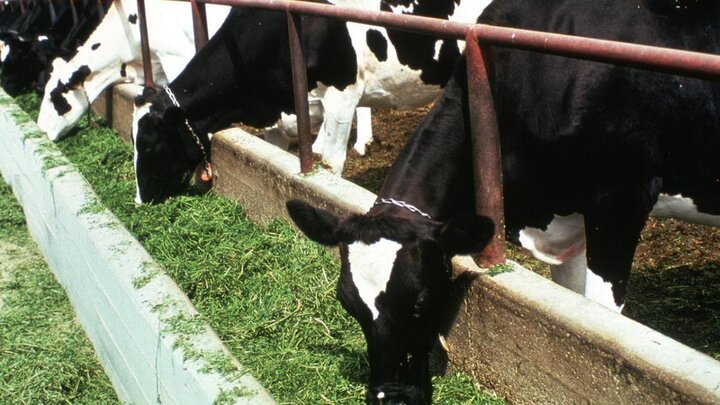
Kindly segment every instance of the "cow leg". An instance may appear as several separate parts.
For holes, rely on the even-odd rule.
[[[354,114],[362,93],[362,83],[357,83],[341,91],[332,87],[327,89],[322,100],[324,111],[324,121],[320,128],[318,137],[313,145],[313,152],[320,154],[323,162],[328,165],[333,173],[339,175],[342,171],[346,158],[348,141]]]
[[[652,181],[644,184],[627,185],[598,195],[593,205],[585,214],[585,224],[587,243],[587,257],[588,269],[586,287],[586,297],[618,311],[622,308],[633,258],[640,234],[659,193],[659,182]]]
[[[357,123],[356,128],[357,138],[353,148],[361,155],[365,156],[366,146],[372,142],[372,136],[371,107],[358,107],[356,110],[356,121]]]
[[[265,141],[284,150],[288,150],[291,143],[291,140],[281,128],[277,124],[273,126],[266,128],[263,133],[263,137]]]
[[[550,223],[543,229],[527,227],[520,231],[519,240],[523,247],[536,258],[550,265],[552,280],[558,284],[580,294],[585,294],[585,281],[587,265],[586,258],[585,242],[584,219],[581,214],[576,213],[566,216],[556,215]]]
[[[297,120],[297,116],[294,114],[281,113],[281,117],[273,126],[265,128],[263,136],[266,141],[284,150],[288,150],[289,146],[297,143],[298,139]],[[308,102],[310,122],[312,132],[317,132],[322,123],[323,115],[323,109],[320,99],[310,96]]]
[[[586,291],[586,277],[587,267],[586,252],[583,248],[579,253],[571,257],[561,264],[550,265],[552,280],[556,283],[577,293],[585,295]]]

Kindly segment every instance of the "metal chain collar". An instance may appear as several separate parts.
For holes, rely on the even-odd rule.
[[[416,213],[429,219],[432,220],[431,216],[412,205],[400,200],[396,200],[392,198],[380,198],[375,201],[374,205],[385,204],[394,205],[408,210],[414,213]]]
[[[203,145],[198,136],[189,123],[187,119],[184,120],[185,125],[193,137],[195,142],[199,148],[203,156],[203,161],[206,168],[210,165],[208,160],[206,151]],[[166,93],[175,107],[181,108],[174,94],[171,90],[167,85],[162,85],[163,89]]]

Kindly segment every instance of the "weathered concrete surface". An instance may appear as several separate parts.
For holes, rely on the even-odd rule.
[[[491,277],[486,275],[459,287],[457,292],[464,300],[448,339],[451,346],[451,359],[454,364],[470,372],[481,382],[503,393],[513,393],[508,397],[516,403],[598,403],[659,404],[720,403],[720,363],[624,316],[619,315],[534,273],[515,265],[516,270]],[[457,258],[454,265],[457,272],[481,270],[468,258]]]
[[[666,403],[720,403],[720,362],[685,346],[625,317],[616,314],[519,266],[512,271],[491,277],[481,272],[467,257],[454,260],[456,272],[465,276],[457,285],[458,308],[455,321],[448,336],[450,365],[463,369],[513,403],[632,403],[643,404]],[[237,129],[221,131],[213,137],[213,163],[217,176],[214,186],[217,192],[240,200],[250,214],[261,221],[276,217],[287,217],[284,205],[288,198],[299,198],[341,214],[365,212],[376,198],[374,194],[321,170],[311,175],[301,175],[297,158]]]
[[[111,213],[100,204],[90,186],[39,128],[0,89],[0,171],[23,207],[30,232],[57,278],[67,292],[72,304],[121,400],[136,404],[210,404],[219,400],[223,403],[256,404],[274,403],[262,386],[238,364],[174,282]]]
[[[301,175],[298,157],[281,150],[259,138],[248,134],[238,129],[230,129],[214,134],[212,142],[212,156],[214,171],[213,187],[221,194],[237,199],[245,208],[249,216],[260,223],[279,217],[290,219],[285,209],[285,201],[292,198],[304,200],[343,215],[367,211],[376,199],[374,194],[345,180],[331,174],[324,170],[319,170],[310,175]]]

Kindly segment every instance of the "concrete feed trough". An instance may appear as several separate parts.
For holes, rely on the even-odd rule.
[[[0,89],[0,170],[23,207],[31,235],[38,244],[53,272],[65,289],[78,317],[121,400],[128,403],[199,404],[222,403],[239,403],[268,404],[275,403],[261,385],[241,367],[206,323],[201,318],[186,296],[112,214],[100,204],[90,187],[78,172],[36,126],[14,103],[12,99]]]
[[[616,314],[597,304],[513,263],[510,271],[492,276],[467,257],[454,259],[455,273],[462,276],[456,285],[459,302],[455,323],[447,339],[450,347],[449,363],[470,373],[483,384],[493,388],[512,403],[720,403],[720,363],[624,316]],[[212,155],[216,174],[215,191],[241,201],[250,215],[261,221],[278,216],[287,217],[284,204],[287,199],[299,198],[342,214],[366,212],[376,198],[374,194],[321,170],[311,175],[302,175],[296,157],[238,129],[231,129],[214,134]]]
[[[494,275],[476,267],[469,258],[457,258],[454,263],[458,278],[457,287],[458,307],[455,323],[448,337],[450,366],[463,369],[510,401],[521,403],[720,403],[720,363],[634,321],[616,314],[513,263],[510,271]],[[277,216],[286,216],[284,204],[288,198],[300,198],[341,214],[366,211],[374,201],[375,195],[351,183],[333,176],[321,170],[311,175],[301,175],[297,158],[237,129],[229,129],[213,136],[213,162],[217,176],[215,180],[216,191],[241,201],[251,216],[261,222]],[[130,112],[132,99],[138,90],[126,87],[112,95],[112,111],[123,109]],[[106,102],[100,99],[95,111],[108,110]],[[115,126],[127,128],[127,124],[114,119]]]

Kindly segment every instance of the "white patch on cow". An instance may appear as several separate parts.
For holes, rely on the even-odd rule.
[[[9,54],[10,50],[10,46],[5,43],[2,41],[0,41],[0,61],[4,63]]]
[[[554,265],[550,265],[552,280],[556,283],[577,293],[585,295],[586,286],[586,273],[587,267],[586,250],[584,248],[574,256],[569,258],[561,264]]]
[[[132,127],[132,131],[131,135],[133,140],[133,151],[134,155],[133,160],[133,165],[136,177],[136,193],[135,200],[136,204],[142,204],[142,201],[140,197],[139,185],[137,179],[137,163],[138,159],[137,144],[138,124],[140,119],[150,112],[151,103],[147,103],[143,105],[135,107],[133,112]]]
[[[357,82],[348,86],[343,90],[339,90],[334,87],[323,88],[322,99],[322,104],[324,112],[323,121],[318,132],[318,136],[312,146],[313,152],[322,154],[325,163],[329,165],[332,172],[339,175],[346,159],[348,138],[350,132],[355,111],[363,91],[363,81],[358,78]],[[347,134],[348,136],[338,136],[338,134]]]
[[[588,268],[586,274],[586,283],[585,296],[590,299],[618,313],[622,312],[623,305],[618,306],[615,302],[612,290],[612,284],[603,280],[602,277],[598,276]]]
[[[435,50],[434,59],[435,61],[439,61],[441,49],[444,41],[442,40],[437,40],[435,43]]]
[[[660,194],[658,200],[650,214],[651,216],[658,217],[674,218],[693,223],[718,227],[720,227],[720,215],[713,215],[699,212],[697,206],[691,198],[684,197],[680,194],[674,195]]]
[[[381,239],[377,242],[369,245],[359,242],[348,245],[350,270],[353,282],[359,292],[360,297],[370,310],[374,319],[378,319],[379,311],[375,304],[376,299],[380,293],[385,291],[388,282],[396,259],[397,253],[401,249],[401,244],[385,239]]]
[[[412,14],[414,11],[414,7],[416,6],[416,2],[412,1],[408,6],[400,5],[390,5],[390,8],[393,13],[398,14]]]
[[[527,227],[521,230],[519,234],[519,239],[522,247],[528,250],[535,258],[552,265],[559,265],[583,251],[585,247],[585,237],[584,218],[581,214],[575,213],[568,216],[561,216],[555,215],[553,220],[548,225],[546,230],[531,227]]]
[[[284,150],[288,149],[290,145],[295,143],[298,138],[297,123],[297,119],[296,115],[282,112],[281,117],[273,126],[265,128],[263,136],[266,141]],[[319,97],[315,94],[317,90],[313,90],[308,97],[308,102],[311,132],[317,133],[323,120],[323,106]]]
[[[358,107],[356,110],[356,141],[353,147],[360,155],[365,156],[366,148],[373,140],[372,136],[371,107]]]
[[[39,35],[37,38],[38,43],[39,42],[46,41],[49,39],[47,36],[43,35]]]

